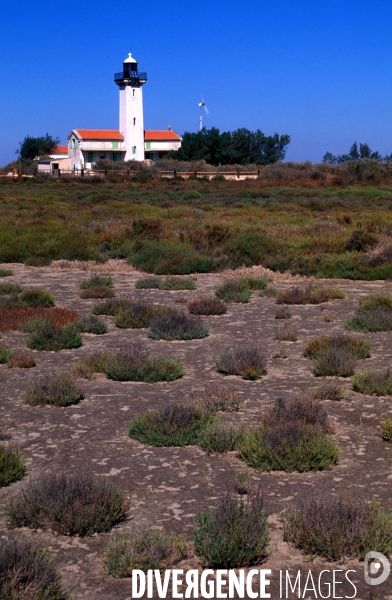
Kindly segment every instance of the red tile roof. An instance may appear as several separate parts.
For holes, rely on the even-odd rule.
[[[146,130],[144,133],[144,137],[145,141],[180,141],[181,139],[174,131],[170,130]]]
[[[58,146],[53,150],[52,150],[51,154],[68,154],[68,146]]]
[[[123,135],[117,130],[94,130],[76,129],[74,130],[81,139],[86,140],[108,140],[123,141],[124,139]]]

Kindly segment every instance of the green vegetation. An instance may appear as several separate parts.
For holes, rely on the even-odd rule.
[[[25,462],[18,451],[10,446],[0,443],[0,487],[6,486],[22,477],[25,472]]]
[[[136,289],[154,289],[175,291],[182,290],[195,290],[197,287],[196,281],[189,277],[169,277],[165,278],[151,277],[146,277],[136,281],[135,285]]]
[[[362,372],[355,373],[352,379],[352,383],[354,391],[371,395],[384,396],[388,396],[392,395],[392,370],[388,369],[382,371],[367,370]]]
[[[144,328],[149,327],[153,319],[162,314],[167,310],[165,306],[153,304],[142,299],[132,300],[125,298],[110,299],[102,303],[95,304],[92,309],[93,313],[99,315],[109,315],[115,317],[115,326],[122,328]]]
[[[14,275],[12,269],[8,268],[0,268],[0,277],[6,277]]]
[[[379,420],[379,421],[381,429],[381,436],[384,440],[388,442],[392,442],[392,419],[391,415],[387,414]]]
[[[203,296],[195,299],[187,303],[188,309],[191,314],[208,316],[215,315],[221,315],[227,313],[227,304],[218,298],[214,297]]]
[[[113,279],[111,276],[102,276],[95,274],[88,279],[80,280],[79,282],[80,292],[80,296],[82,299],[86,299],[109,298],[114,297],[115,293]]]
[[[267,278],[242,277],[237,279],[232,279],[224,283],[218,287],[215,293],[217,298],[227,303],[233,302],[240,303],[247,303],[250,299],[254,290],[264,290],[268,284]]]
[[[8,363],[7,362],[11,359],[13,355],[13,351],[5,344],[1,342],[0,343],[0,364]]]
[[[308,342],[304,348],[303,354],[313,360],[313,371],[316,376],[331,376],[348,377],[353,375],[355,366],[358,359],[364,359],[370,357],[370,347],[367,342],[358,337],[339,334],[335,334],[330,336],[322,335]]]
[[[359,302],[356,312],[353,316],[346,319],[345,323],[345,327],[351,330],[367,332],[392,331],[392,297],[388,296],[377,295],[365,299]]]
[[[165,569],[187,556],[187,547],[185,539],[178,535],[174,534],[167,534],[162,532],[157,529],[140,528],[135,530],[131,534],[126,533],[121,536],[110,541],[104,552],[103,560],[105,568],[111,575],[118,577],[131,577],[134,569],[141,570],[145,572],[149,570],[161,569]]]
[[[338,288],[328,287],[323,287],[312,284],[308,284],[305,288],[295,286],[287,290],[279,292],[276,297],[277,304],[320,304],[333,299],[343,299],[345,296],[344,292]]]
[[[202,320],[200,316],[195,316],[187,314],[182,311],[175,309],[168,309],[157,316],[151,321],[148,333],[148,337],[155,339],[163,339],[168,341],[175,340],[182,340],[201,339],[207,336],[209,332],[209,327]]]
[[[21,330],[31,332],[25,341],[28,348],[41,351],[59,351],[63,349],[79,348],[82,344],[82,336],[76,325],[72,323],[61,326],[53,326],[49,320],[40,318],[24,322]]]
[[[388,556],[392,551],[392,514],[382,509],[378,502],[374,500],[369,503],[359,496],[350,492],[341,492],[337,497],[327,496],[311,497],[303,495],[296,506],[289,509],[284,518],[284,539],[311,556],[320,556],[329,561],[340,561],[346,558],[355,558],[363,560],[366,554],[373,548]]]
[[[84,391],[73,379],[69,373],[64,372],[57,374],[53,373],[34,380],[27,389],[25,395],[25,400],[27,404],[35,406],[36,405],[40,406],[51,405],[61,407],[72,405],[77,403],[84,398]]]
[[[195,552],[203,560],[203,565],[214,569],[222,567],[226,569],[245,567],[255,563],[259,563],[267,557],[269,540],[268,513],[264,510],[262,497],[258,494],[251,494],[245,499],[239,499],[226,495],[218,501],[215,508],[203,510],[196,515],[197,526],[194,531]]]
[[[311,390],[312,398],[319,400],[328,400],[339,401],[345,398],[345,388],[341,385],[339,381],[335,380],[331,380],[326,379],[322,383]]]
[[[38,157],[51,154],[60,142],[60,138],[54,138],[47,133],[45,136],[38,137],[26,136],[23,141],[19,143],[18,156],[19,160],[28,162],[33,161]]]
[[[256,380],[267,373],[267,357],[263,349],[256,345],[242,345],[223,353],[216,362],[217,370],[225,374],[241,376],[243,379]]]

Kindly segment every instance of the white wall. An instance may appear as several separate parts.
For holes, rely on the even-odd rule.
[[[120,132],[124,137],[125,151],[126,149],[125,160],[131,160],[144,161],[144,125],[143,110],[142,87],[120,86],[119,91],[119,128]]]

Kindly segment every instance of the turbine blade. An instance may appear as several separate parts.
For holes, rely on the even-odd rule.
[[[206,105],[204,105],[205,111],[208,116],[209,112],[209,111]]]

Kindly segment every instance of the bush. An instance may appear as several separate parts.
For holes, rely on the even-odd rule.
[[[166,308],[162,306],[152,304],[143,300],[138,300],[134,301],[130,301],[121,305],[115,315],[115,326],[122,328],[144,328],[149,327],[153,319],[154,319],[165,312]]]
[[[163,356],[154,357],[150,357],[148,352],[144,352],[139,344],[135,343],[125,347],[117,354],[109,354],[105,357],[104,364],[104,372],[108,378],[118,381],[143,381],[149,383],[154,383],[158,381],[172,381],[183,376],[184,372],[184,367],[182,361]]]
[[[6,505],[5,510],[7,525],[12,528],[19,527],[27,527],[32,529],[43,528],[48,528],[54,533],[62,535],[72,535],[89,536],[96,532],[108,531],[112,525],[122,518],[130,505],[125,493],[114,486],[105,478],[100,478],[88,473],[79,473],[70,475],[46,473],[36,479],[30,480],[26,487],[20,493],[9,500]]]
[[[77,311],[62,308],[26,307],[0,307],[0,330],[4,331],[17,330],[27,321],[35,319],[42,319],[50,321],[53,326],[58,326],[67,324],[73,322],[77,319],[78,315]]]
[[[277,304],[288,304],[292,305],[297,304],[301,305],[304,304],[320,304],[333,299],[342,299],[345,297],[345,293],[341,290],[337,288],[316,286],[312,284],[308,284],[305,288],[295,286],[279,293],[276,298]]]
[[[310,341],[305,347],[303,352],[305,356],[313,359],[313,371],[316,376],[334,376],[347,377],[353,374],[357,359],[369,358],[370,354],[370,345],[360,338],[347,336],[339,334],[329,336],[322,335]]]
[[[241,470],[237,470],[234,475],[237,488],[237,492],[240,494],[247,494],[251,492],[252,486],[252,478],[248,472]]]
[[[320,402],[308,396],[295,395],[288,398],[280,398],[276,400],[273,406],[266,410],[262,417],[262,423],[265,428],[269,428],[283,424],[291,424],[294,422],[298,422],[319,427],[325,434],[333,429],[328,419],[327,412]]]
[[[369,233],[363,231],[355,230],[348,239],[345,244],[345,250],[352,252],[355,251],[361,252],[365,252],[373,248],[377,245],[378,241],[376,237]]]
[[[389,296],[376,295],[363,300],[358,305],[355,315],[346,319],[344,324],[346,328],[351,330],[369,332],[388,331],[392,331],[392,298]]]
[[[5,344],[0,342],[0,364],[4,364],[8,362],[12,357],[13,355],[13,351]]]
[[[181,290],[195,290],[197,286],[195,280],[189,277],[169,277],[162,279],[155,277],[146,277],[136,281],[135,286],[138,289],[155,289],[176,291]]]
[[[108,353],[102,352],[97,352],[92,355],[85,357],[80,361],[72,366],[70,370],[71,376],[75,378],[88,379],[92,377],[93,373],[105,373],[105,367],[106,361],[112,356]]]
[[[84,333],[88,333],[98,335],[102,334],[107,333],[107,328],[106,324],[103,320],[98,317],[94,315],[90,315],[81,318],[81,319],[75,322],[75,325],[80,332]]]
[[[223,453],[235,450],[238,443],[242,438],[244,430],[243,427],[231,424],[220,420],[215,419],[201,431],[198,439],[198,443],[201,448],[208,453]]]
[[[34,380],[25,393],[25,400],[27,404],[35,406],[38,405],[40,406],[51,405],[63,407],[78,403],[84,396],[84,391],[75,383],[70,374],[65,372],[58,374],[53,373]]]
[[[110,298],[115,296],[115,291],[113,288],[105,286],[90,286],[80,291],[80,299],[97,299]]]
[[[196,515],[197,526],[194,531],[195,553],[203,560],[203,565],[212,568],[224,568],[229,569],[249,566],[255,563],[259,564],[268,554],[267,549],[269,542],[269,533],[267,521],[268,513],[264,510],[262,498],[259,494],[250,494],[245,502],[243,499],[232,498],[228,494],[218,501],[216,506],[213,510],[204,509]]]
[[[392,395],[392,370],[387,369],[382,371],[367,370],[359,373],[355,373],[352,379],[352,383],[354,391],[370,395],[385,396]]]
[[[328,400],[339,401],[345,398],[345,388],[338,381],[330,380],[324,380],[320,385],[316,387],[311,390],[312,398],[320,400]]]
[[[275,319],[290,319],[292,316],[291,310],[284,306],[280,306],[276,308],[275,313]]]
[[[257,232],[242,231],[234,235],[232,239],[226,244],[227,250],[231,257],[231,262],[233,267],[248,266],[252,266],[260,263],[261,259],[269,252],[273,249],[273,244],[269,239],[265,233]]]
[[[213,413],[205,411],[200,406],[195,403],[184,405],[175,402],[171,402],[155,410],[146,411],[135,417],[128,428],[128,435],[132,438],[136,439],[140,442],[154,446],[184,446],[197,444],[201,433],[205,429],[207,425],[213,421]]]
[[[38,319],[24,324],[25,331],[30,329],[31,333],[26,340],[26,344],[28,348],[41,351],[59,351],[63,349],[79,348],[82,344],[82,335],[76,326],[72,323],[62,326],[54,327],[49,320]]]
[[[229,280],[218,287],[215,293],[217,297],[227,303],[231,302],[246,303],[250,300],[253,291],[258,290],[263,290],[267,287],[268,281],[266,278],[241,277],[243,278]]]
[[[151,321],[148,333],[148,337],[155,339],[163,339],[168,341],[175,340],[183,340],[200,339],[205,337],[209,334],[209,329],[208,325],[204,324],[199,316],[190,316],[183,312],[175,309],[169,309],[157,316]]]
[[[13,282],[0,282],[0,295],[6,295],[17,294],[21,292],[22,291],[22,287],[18,284]]]
[[[61,578],[53,565],[46,547],[41,547],[24,539],[16,540],[0,539],[0,597],[4,600],[68,600],[69,596],[62,587]]]
[[[18,298],[19,305],[27,307],[50,307],[55,305],[53,294],[43,289],[39,288],[27,288],[21,292]]]
[[[206,385],[203,393],[195,394],[194,399],[205,411],[214,413],[219,411],[226,412],[237,412],[240,407],[240,394],[223,386],[214,386]]]
[[[292,341],[294,342],[298,340],[298,328],[285,324],[282,326],[275,325],[274,330],[274,339],[281,341]]]
[[[380,418],[379,422],[381,427],[381,436],[385,441],[390,442],[392,441],[392,419],[391,415],[387,414],[383,416],[385,417]]]
[[[18,352],[20,351],[14,353],[12,357],[7,364],[8,368],[31,368],[36,366],[36,362],[32,354],[25,352]]]
[[[22,458],[19,452],[11,447],[1,443],[0,446],[0,487],[6,486],[13,482],[22,478],[25,472],[25,462]],[[0,578],[0,587],[1,585],[1,576]]]
[[[113,288],[114,286],[113,280],[112,276],[108,275],[101,275],[93,274],[89,279],[79,280],[79,286],[81,290],[85,289],[99,287],[104,287]]]
[[[12,269],[6,268],[0,268],[0,277],[6,277],[14,275]]]
[[[125,308],[132,304],[132,301],[126,298],[115,298],[109,299],[107,301],[93,305],[92,309],[92,313],[97,315],[101,315],[116,316],[120,310]]]
[[[162,569],[166,569],[173,564],[187,557],[187,548],[186,541],[181,536],[174,534],[166,534],[156,529],[149,529],[140,527],[129,534],[125,533],[121,537],[113,539],[108,545],[105,550],[103,559],[106,570],[112,575],[118,577],[131,577],[134,569],[141,570],[145,572],[149,570]]]
[[[133,250],[128,260],[135,268],[150,272],[157,274],[173,274],[177,275],[201,272],[210,272],[214,270],[215,266],[214,258],[194,249],[191,245],[186,243],[168,240],[150,241],[145,240],[135,242]]]
[[[236,375],[240,376],[244,379],[254,380],[266,374],[267,370],[267,358],[265,353],[258,345],[243,345],[222,354],[216,363],[217,370],[228,375]]]
[[[212,297],[204,296],[188,302],[188,309],[191,314],[208,316],[213,315],[221,315],[227,313],[227,304],[218,298]]]
[[[366,554],[375,548],[380,552],[388,556],[392,551],[392,515],[382,510],[378,502],[374,501],[368,503],[361,497],[350,492],[342,492],[336,497],[325,496],[321,497],[302,497],[296,506],[289,509],[284,518],[284,539],[311,556],[320,556],[329,561],[339,561],[348,558],[355,558],[363,560]]]

